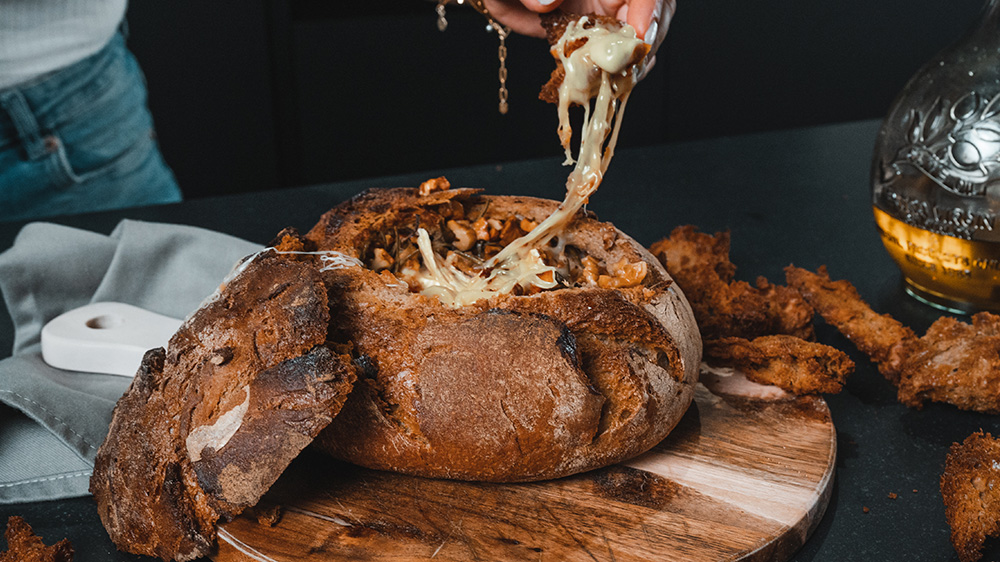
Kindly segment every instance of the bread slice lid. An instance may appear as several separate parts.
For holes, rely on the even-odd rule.
[[[327,290],[314,260],[270,248],[246,259],[232,278],[181,326],[166,348],[148,351],[132,384],[115,408],[108,435],[98,453],[90,486],[106,528],[119,549],[169,560],[191,560],[212,552],[218,521],[227,521],[257,503],[293,459],[337,415],[352,388],[357,374],[349,352],[327,342],[329,311]]]

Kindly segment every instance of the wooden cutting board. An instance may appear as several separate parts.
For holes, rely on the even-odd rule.
[[[330,460],[314,452],[297,459],[261,503],[280,506],[281,520],[271,527],[248,513],[222,527],[216,562],[368,560],[499,561],[637,561],[641,560],[730,561],[786,560],[802,545],[820,519],[828,503],[836,453],[836,435],[826,403],[821,397],[748,397],[745,384],[726,389],[728,377],[702,376],[693,405],[670,436],[653,450],[625,464],[554,481],[505,485],[425,479],[363,469]]]

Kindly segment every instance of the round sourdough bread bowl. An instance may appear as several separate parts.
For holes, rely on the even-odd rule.
[[[429,477],[504,482],[556,478],[616,463],[647,451],[668,435],[691,403],[700,363],[701,341],[690,307],[663,267],[641,245],[611,225],[581,211],[548,247],[550,252],[564,257],[564,288],[502,295],[457,308],[445,306],[435,297],[411,291],[416,227],[427,229],[440,255],[473,262],[549,216],[559,203],[538,198],[482,195],[475,189],[454,189],[421,194],[417,189],[403,188],[367,191],[327,212],[312,230],[292,243],[305,251],[334,251],[361,260],[366,266],[325,267],[323,273],[331,307],[330,342],[352,346],[359,378],[339,415],[313,443],[335,457],[367,467]],[[481,234],[470,248],[467,226]]]

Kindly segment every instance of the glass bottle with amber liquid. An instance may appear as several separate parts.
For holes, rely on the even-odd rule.
[[[1000,0],[988,0],[979,25],[958,43],[938,54],[913,77],[894,102],[878,134],[872,169],[872,199],[877,226],[886,249],[902,270],[907,292],[924,302],[953,311],[1000,310]]]

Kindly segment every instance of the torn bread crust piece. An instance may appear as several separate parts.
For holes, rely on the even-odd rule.
[[[854,286],[845,280],[832,281],[824,266],[815,273],[790,265],[786,270],[786,279],[789,285],[797,289],[821,316],[877,363],[880,371],[891,382],[898,383],[901,370],[908,350],[915,342],[917,338],[913,331],[887,314],[878,314],[862,300]]]
[[[107,437],[98,452],[91,484],[100,516],[113,541],[121,550],[173,560],[190,560],[209,554],[216,538],[215,525],[254,505],[290,462],[337,414],[356,378],[350,356],[327,344],[329,317],[327,292],[315,263],[268,251],[255,257],[217,296],[188,319],[171,339],[167,350],[149,350],[129,389],[116,405]]]
[[[706,234],[689,225],[675,228],[668,237],[654,243],[650,249],[681,287],[690,302],[705,344],[705,360],[712,366],[737,368],[752,382],[773,385],[793,394],[835,393],[841,390],[854,365],[843,351],[813,341],[813,309],[794,288],[775,285],[760,276],[755,287],[735,279],[736,266],[729,259],[730,238],[728,233]]]
[[[847,378],[854,370],[854,364],[845,353],[832,347],[786,335],[769,335],[749,340],[731,337],[705,341],[705,355],[710,358],[712,365],[737,368],[751,381],[761,384],[771,384],[796,395],[825,393],[834,394],[840,392]]]
[[[1000,413],[1000,316],[985,312],[973,315],[969,324],[950,317],[941,317],[932,324],[923,337],[918,338],[912,331],[888,315],[875,313],[848,281],[832,281],[824,267],[816,273],[790,266],[786,271],[787,279],[816,309],[824,319],[835,327],[877,363],[879,369],[898,389],[897,396],[900,402],[910,407],[919,408],[927,401],[949,403],[961,409],[993,414]]]
[[[962,443],[953,443],[946,458],[945,469],[940,479],[940,489],[945,507],[945,513],[951,532],[951,541],[961,562],[974,562],[982,557],[981,551],[987,537],[1000,537],[1000,441],[981,431],[972,434]]]
[[[675,227],[670,236],[651,244],[650,249],[684,290],[694,312],[704,339],[710,340],[728,337],[751,339],[766,335],[785,334],[809,340],[814,338],[812,323],[813,309],[796,290],[771,284],[763,277],[758,278],[756,287],[735,279],[736,266],[729,259],[730,237],[729,232],[721,232],[714,235],[700,232],[693,225]]]

